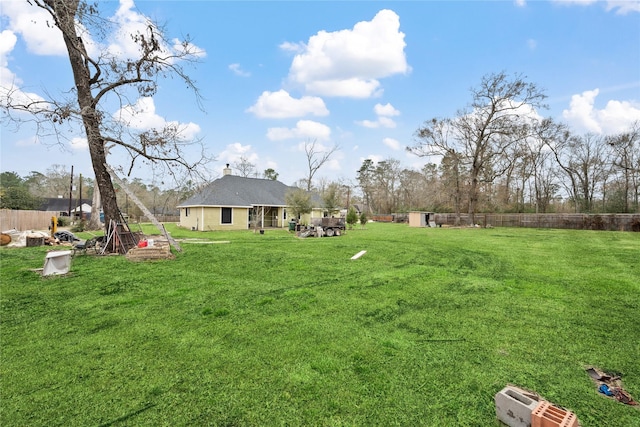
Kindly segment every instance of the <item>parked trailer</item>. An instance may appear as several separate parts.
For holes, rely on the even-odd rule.
[[[324,234],[328,237],[338,236],[342,234],[342,232],[346,230],[345,222],[345,218],[322,218],[321,225]]]
[[[345,219],[343,218],[323,218],[321,219],[314,219],[311,227],[300,231],[299,236],[302,237],[328,237],[339,236],[346,230]]]

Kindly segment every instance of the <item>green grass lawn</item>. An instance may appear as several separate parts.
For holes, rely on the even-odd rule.
[[[1,315],[0,422],[1,426],[418,426],[498,426],[493,396],[509,382],[536,391],[547,399],[576,413],[583,426],[640,426],[640,410],[601,396],[583,369],[588,365],[621,375],[627,392],[640,401],[640,233],[521,229],[418,229],[399,224],[372,224],[339,237],[298,239],[284,230],[267,230],[264,235],[247,232],[193,232],[169,227],[174,238],[202,238],[229,244],[180,243],[183,249],[173,261],[133,263],[122,256],[76,256],[68,277],[41,278],[30,269],[41,268],[47,248],[3,248],[1,256]],[[358,260],[349,259],[363,249],[368,252]]]

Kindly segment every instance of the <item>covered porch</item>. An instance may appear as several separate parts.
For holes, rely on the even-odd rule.
[[[281,206],[268,206],[256,205],[248,210],[248,225],[249,229],[256,228],[284,228],[287,224],[287,216],[285,207]]]

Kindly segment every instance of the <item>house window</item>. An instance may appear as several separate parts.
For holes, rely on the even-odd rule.
[[[223,207],[221,211],[221,224],[232,224],[232,208],[227,208]]]
[[[185,216],[188,217],[189,215],[189,210],[190,210],[189,208],[185,208]]]

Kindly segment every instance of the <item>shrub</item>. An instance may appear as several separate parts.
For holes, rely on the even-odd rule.
[[[83,219],[78,222],[77,221],[71,229],[71,231],[76,232],[82,232],[85,230],[86,226],[86,221]]]
[[[358,221],[358,217],[357,213],[353,207],[350,207],[349,209],[346,217],[346,221],[350,228],[354,228],[353,227]]]
[[[363,227],[366,225],[368,218],[367,219],[367,215],[365,212],[361,212],[359,220],[362,227]]]

